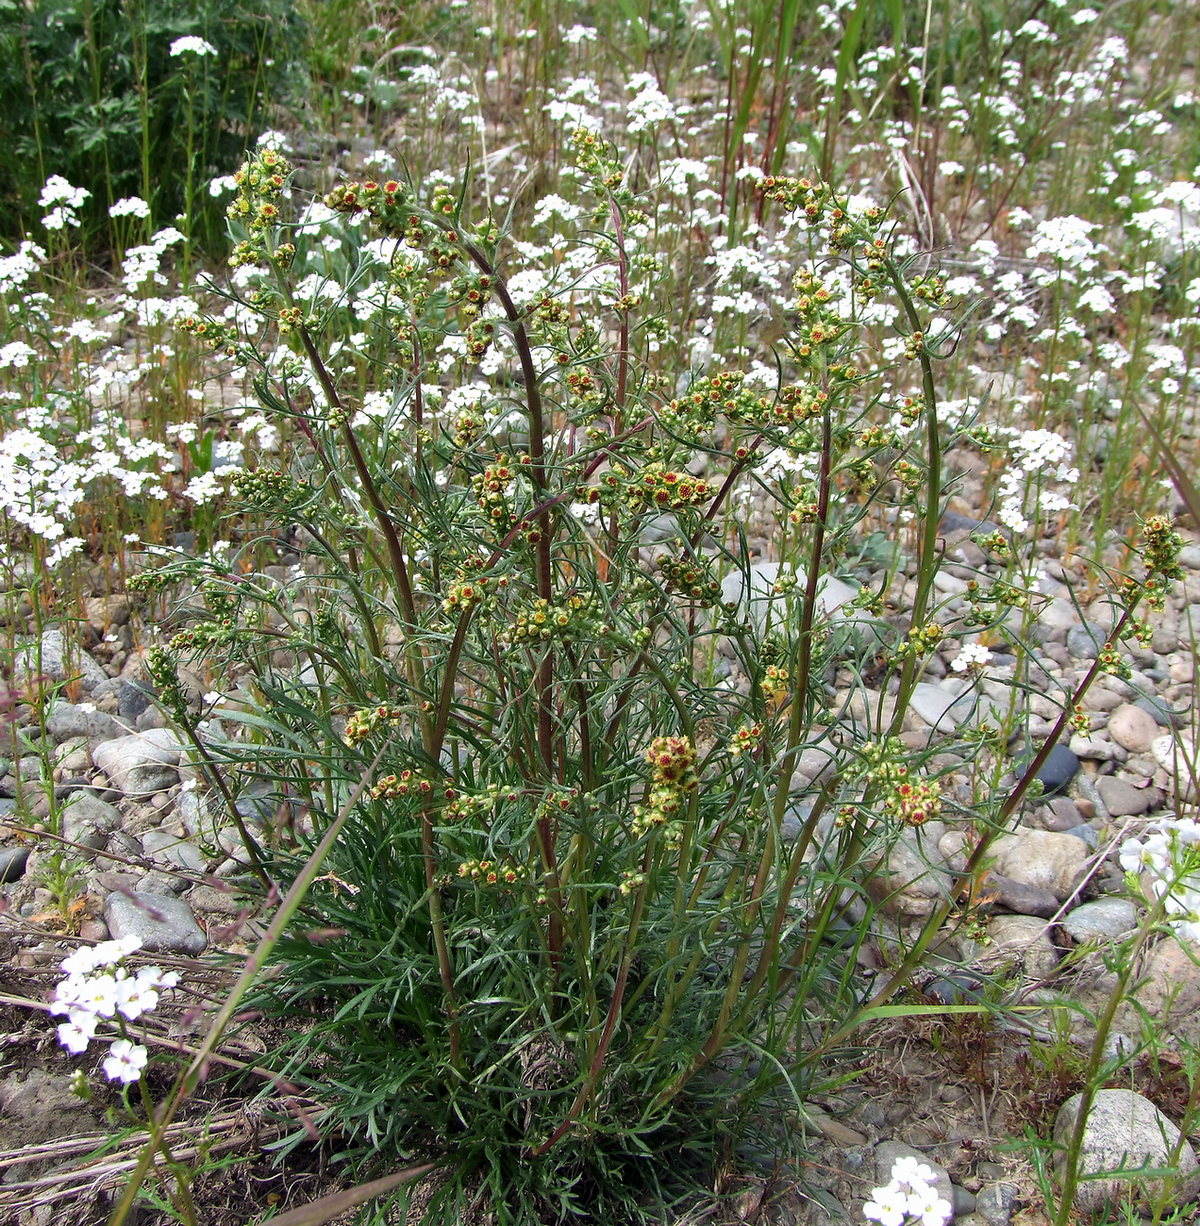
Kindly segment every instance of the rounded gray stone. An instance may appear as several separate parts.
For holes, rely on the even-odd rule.
[[[1071,738],[1069,748],[1078,758],[1095,761],[1124,763],[1128,757],[1128,752],[1119,745],[1101,734],[1093,736],[1085,737],[1076,735]]]
[[[39,676],[56,683],[78,678],[84,690],[90,693],[96,685],[108,679],[104,669],[83,649],[74,645],[68,646],[62,630],[55,628],[44,631],[39,640],[26,640],[18,652],[13,664],[14,680],[19,684],[26,684]]]
[[[1067,833],[1032,830],[1024,830],[1018,833],[1000,836],[994,844],[994,871],[1015,881],[1051,891],[1061,903],[1072,893],[1078,875],[1089,855],[1089,849],[1081,839]]]
[[[1066,643],[1069,653],[1077,659],[1086,660],[1095,660],[1108,639],[1109,632],[1106,627],[1091,621],[1086,621],[1081,625],[1077,625],[1067,632]]]
[[[116,788],[128,796],[148,796],[179,783],[177,768],[185,748],[176,733],[167,729],[153,729],[148,731],[101,742],[93,748],[94,765],[106,774]]]
[[[193,955],[201,953],[207,947],[207,937],[197,923],[189,906],[181,900],[167,895],[145,892],[115,893],[108,894],[104,906],[104,916],[113,937],[136,936],[141,940],[143,950],[154,952],[175,952]]]
[[[1137,698],[1134,705],[1150,714],[1159,727],[1181,727],[1185,721],[1185,716],[1157,696],[1150,695]]]
[[[1161,796],[1158,790],[1152,787],[1137,787],[1127,780],[1116,776],[1102,776],[1097,781],[1097,790],[1109,815],[1113,817],[1132,816],[1140,815],[1148,811],[1157,803]]]
[[[1172,1031],[1192,1029],[1195,1019],[1200,1018],[1200,966],[1191,942],[1168,935],[1150,950],[1141,966],[1136,992],[1138,1000],[1157,1025]]]
[[[144,850],[153,862],[168,869],[179,868],[192,872],[203,873],[205,869],[205,860],[198,848],[186,839],[162,829],[149,829],[141,836]]]
[[[111,714],[95,709],[90,709],[84,704],[75,704],[60,700],[53,702],[47,718],[47,731],[55,742],[60,744],[76,737],[86,738],[92,741],[100,741],[122,736],[126,730]]]
[[[1049,890],[1017,881],[992,872],[988,877],[985,889],[990,893],[995,893],[998,906],[1015,914],[1050,919],[1058,912],[1060,903],[1055,894]]]
[[[977,1205],[977,1197],[968,1190],[956,1184],[952,1184],[952,1219],[960,1219],[976,1211]]]
[[[26,864],[30,853],[30,848],[17,845],[0,848],[0,884],[10,883],[19,880],[24,873]]]
[[[1094,828],[1086,823],[1081,823],[1062,832],[1081,840],[1087,846],[1090,851],[1095,851],[1098,846],[1098,835]]]
[[[124,719],[132,721],[137,719],[150,708],[155,696],[153,685],[148,681],[121,682],[118,692],[118,700],[117,715]]]
[[[1107,942],[1118,939],[1132,931],[1137,926],[1137,908],[1130,900],[1108,897],[1085,903],[1073,909],[1062,921],[1062,928],[1078,945],[1093,941]]]
[[[1036,776],[1042,783],[1046,794],[1051,795],[1064,791],[1078,772],[1080,767],[1079,757],[1067,746],[1060,743],[1054,745],[1046,759],[1038,770]]]
[[[802,597],[806,580],[804,570],[783,568],[775,561],[762,561],[751,564],[746,573],[735,569],[722,580],[722,601],[739,606],[739,614],[751,617],[761,634],[769,622],[776,625],[786,616],[788,603],[784,595],[776,593],[775,586],[782,570],[789,582],[794,578],[793,600]],[[858,589],[832,576],[820,576],[817,591],[818,610],[825,616],[831,615],[858,595]]]
[[[1055,797],[1044,809],[1038,811],[1038,827],[1044,830],[1058,833],[1065,832],[1080,824],[1084,820],[1081,812],[1074,801],[1066,797]]]
[[[867,890],[890,914],[906,916],[925,916],[930,914],[944,893],[947,873],[934,846],[919,844],[917,835],[907,830],[887,852],[886,861],[880,864],[867,880]]]
[[[1036,917],[1002,914],[993,916],[987,923],[988,944],[977,946],[972,953],[972,960],[976,966],[985,971],[1008,967],[1018,966],[1027,978],[1041,980],[1050,978],[1057,968],[1059,954],[1050,938],[1048,923]]]
[[[1008,1226],[1012,1213],[1017,1191],[1015,1183],[999,1182],[986,1185],[976,1195],[976,1213],[986,1220],[989,1226]]]
[[[1180,1130],[1144,1096],[1125,1089],[1101,1089],[1095,1094],[1080,1143],[1079,1173],[1088,1177],[1076,1185],[1073,1208],[1082,1213],[1094,1213],[1129,1198],[1144,1206],[1150,1198],[1182,1205],[1192,1200],[1200,1189],[1200,1171],[1192,1145],[1180,1140]],[[1082,1095],[1076,1095],[1060,1107],[1053,1134],[1057,1152],[1054,1164],[1061,1178],[1067,1147],[1071,1145],[1082,1105]],[[1137,1174],[1135,1168],[1161,1169],[1169,1165],[1175,1168],[1175,1175],[1155,1177]],[[1172,1156],[1178,1145],[1177,1159]]]
[[[920,682],[914,686],[910,700],[911,709],[926,723],[936,730],[944,733],[952,731],[970,717],[977,705],[977,696],[968,691],[964,693],[962,684],[956,681],[942,685]]]
[[[1043,643],[1054,640],[1063,641],[1068,632],[1079,627],[1079,615],[1070,600],[1061,596],[1056,596],[1039,609],[1037,619],[1033,627],[1033,632],[1036,639]]]
[[[61,811],[61,825],[62,835],[79,849],[98,851],[105,847],[112,832],[120,826],[122,818],[119,809],[87,791],[75,792],[70,801]]]

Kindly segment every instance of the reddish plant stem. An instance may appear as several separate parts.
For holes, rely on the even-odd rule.
[[[522,316],[508,292],[505,284],[483,252],[469,242],[462,242],[462,247],[474,264],[488,277],[509,321],[522,372],[529,425],[529,470],[539,504],[533,519],[537,529],[534,545],[537,592],[540,598],[552,604],[554,592],[552,564],[552,501],[548,496],[545,448],[545,415],[531,347]],[[550,815],[538,819],[536,836],[546,877],[550,909],[548,940],[552,963],[557,971],[563,945],[563,905],[556,857],[557,823]],[[537,743],[547,781],[556,780],[553,726],[554,676],[553,653],[547,650],[536,667]]]

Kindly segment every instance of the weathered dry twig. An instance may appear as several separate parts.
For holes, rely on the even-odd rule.
[[[110,1134],[93,1134],[0,1151],[0,1172],[35,1163],[68,1159],[103,1149],[110,1150],[78,1165],[23,1180],[9,1180],[0,1185],[0,1215],[58,1203],[117,1187],[133,1168],[150,1135],[144,1130],[135,1130],[115,1142]],[[288,1119],[261,1123],[257,1111],[252,1116],[241,1107],[199,1120],[173,1123],[165,1136],[177,1161],[250,1147],[260,1148],[263,1143],[277,1139],[292,1126]],[[311,1105],[294,1099],[280,1098],[265,1101],[260,1109],[266,1113],[273,1107],[285,1116],[294,1116],[298,1108]]]

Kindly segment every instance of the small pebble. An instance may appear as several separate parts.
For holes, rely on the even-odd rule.
[[[1131,753],[1145,753],[1149,751],[1154,740],[1159,733],[1159,725],[1154,715],[1135,704],[1126,703],[1116,708],[1110,716],[1107,731],[1112,741]]]

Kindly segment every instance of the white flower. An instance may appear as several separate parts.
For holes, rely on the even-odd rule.
[[[46,259],[47,253],[43,248],[28,240],[21,243],[17,251],[11,256],[0,257],[0,292],[22,288],[33,274],[37,271],[39,263]]]
[[[895,1159],[890,1174],[893,1183],[914,1190],[918,1190],[932,1184],[936,1177],[933,1169],[914,1156],[906,1155]]]
[[[1146,829],[1141,837],[1125,840],[1119,850],[1118,861],[1125,872],[1141,874],[1144,889],[1150,897],[1162,900],[1167,919],[1180,937],[1194,941],[1200,934],[1200,885],[1195,848],[1200,841],[1200,825],[1193,819],[1172,819]]]
[[[890,1184],[873,1189],[871,1197],[864,1206],[863,1214],[866,1219],[878,1222],[883,1226],[939,1226],[944,1226],[952,1218],[952,1207],[946,1199],[938,1195],[935,1185],[936,1175],[932,1168],[914,1156],[905,1156],[896,1159],[893,1164]]]
[[[1028,257],[1035,260],[1042,255],[1067,266],[1085,271],[1093,269],[1097,266],[1096,256],[1103,249],[1088,236],[1099,226],[1074,215],[1069,215],[1047,219],[1037,224],[1027,251]]]
[[[103,1062],[103,1071],[110,1080],[117,1081],[127,1085],[139,1080],[142,1070],[148,1062],[148,1052],[145,1047],[124,1039],[118,1039],[113,1042],[110,1048],[110,1053]]]
[[[56,568],[63,560],[80,552],[84,547],[86,543],[81,537],[65,537],[56,544],[46,557],[46,566],[50,569]]]
[[[77,341],[81,344],[92,344],[109,339],[108,333],[97,328],[90,320],[80,319],[71,322],[60,330],[63,337]]]
[[[1034,19],[1029,19],[1016,32],[1016,37],[1027,36],[1032,42],[1054,42],[1056,38],[1044,22]]]
[[[1097,284],[1088,288],[1078,299],[1079,306],[1097,314],[1106,314],[1112,312],[1115,308],[1116,304],[1112,295],[1104,286]]]
[[[57,1026],[57,1033],[60,1044],[73,1054],[81,1054],[95,1035],[97,1019],[94,1014],[83,1012],[75,1012],[70,1015],[70,1020]]]
[[[151,1012],[157,1005],[159,997],[157,992],[149,982],[138,977],[126,977],[116,982],[116,1007],[118,1012],[129,1021],[135,1020],[144,1013]]]
[[[705,162],[694,159],[682,157],[661,162],[661,185],[664,190],[675,193],[681,193],[687,190],[689,180],[700,184],[706,183],[710,177],[710,168]]]
[[[170,56],[177,57],[190,53],[198,56],[217,55],[219,51],[210,43],[201,37],[188,35],[178,38],[172,42],[169,51]]]
[[[891,1184],[873,1189],[871,1197],[863,1207],[863,1215],[866,1219],[880,1223],[880,1226],[903,1226],[907,1209],[908,1199],[905,1193],[895,1184]]]
[[[61,207],[57,207],[42,218],[42,223],[47,230],[63,230],[69,226],[78,225],[78,219],[76,214],[70,210]]]
[[[94,975],[83,981],[77,992],[76,1003],[81,1011],[85,1010],[98,1017],[111,1018],[116,1013],[117,990],[117,981],[112,975]]]
[[[81,1000],[87,980],[84,974],[71,974],[56,986],[49,1005],[49,1013],[70,1015],[82,1009]]]
[[[1151,832],[1144,841],[1135,838],[1127,839],[1121,845],[1118,858],[1121,867],[1127,872],[1140,872],[1144,869],[1160,871],[1169,864],[1169,850],[1164,836],[1157,832]]]
[[[952,1216],[952,1205],[939,1195],[933,1186],[926,1185],[916,1189],[909,1194],[907,1212],[918,1220],[921,1226],[945,1226]]]
[[[291,146],[286,134],[276,130],[268,129],[258,136],[256,143],[256,149],[270,148],[280,152],[288,152]]]
[[[142,967],[137,971],[137,979],[148,987],[158,989],[167,989],[174,988],[179,983],[179,974],[174,971],[163,972],[158,966]]]
[[[128,935],[102,942],[95,946],[93,952],[96,967],[110,966],[115,965],[141,948],[141,939],[132,935]]]
[[[212,473],[201,473],[191,479],[183,489],[183,496],[195,502],[199,505],[205,505],[224,493],[225,489],[218,477]]]
[[[555,194],[551,194],[544,197],[536,204],[531,223],[535,226],[545,225],[552,217],[558,217],[565,221],[574,221],[582,215],[582,210],[579,206],[572,204]]]
[[[84,945],[79,947],[67,957],[61,961],[60,968],[70,977],[84,976],[96,969],[99,964],[96,960],[96,954],[97,946]]]

